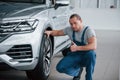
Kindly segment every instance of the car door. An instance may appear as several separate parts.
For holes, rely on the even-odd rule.
[[[69,26],[69,14],[68,10],[69,12],[68,6],[59,6],[57,9],[53,8],[52,7],[49,11],[49,15],[51,18],[52,23],[54,31],[55,30],[59,30],[64,29],[64,28]],[[55,39],[55,48],[57,48],[64,44],[69,38],[68,36],[56,36],[54,37]]]
[[[55,15],[53,20],[55,24],[55,28],[59,30],[62,29],[63,29],[69,26],[68,24],[69,22],[68,18],[68,14],[66,10],[67,10],[67,7],[66,6],[63,6],[59,7],[59,8],[55,10],[55,14],[57,15]],[[66,36],[60,36],[56,38],[57,42],[56,43],[57,46],[55,47],[58,47],[62,45],[63,43],[64,45],[64,42],[69,38]]]

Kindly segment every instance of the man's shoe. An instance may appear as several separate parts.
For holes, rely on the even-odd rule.
[[[80,80],[83,69],[83,67],[82,68],[81,66],[80,71],[79,73],[77,77],[76,75],[73,79],[74,80]]]
[[[74,77],[73,80],[80,80],[80,77]]]

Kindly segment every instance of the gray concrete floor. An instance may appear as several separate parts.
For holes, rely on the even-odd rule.
[[[93,78],[93,80],[119,80],[119,77],[120,73],[119,75],[120,63],[120,41],[119,43],[120,39],[120,31],[104,30],[96,30],[97,37],[97,41],[98,43],[96,53],[97,51],[97,59],[94,73]],[[58,73],[55,68],[57,63],[58,63],[58,62],[63,56],[62,57],[61,53],[60,53],[56,55],[53,60],[52,65],[52,70],[51,74],[49,78],[49,80],[72,80],[72,77],[65,74]],[[84,71],[82,75],[81,80],[85,80],[85,68]]]

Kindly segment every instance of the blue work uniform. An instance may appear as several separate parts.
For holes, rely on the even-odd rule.
[[[82,51],[70,52],[66,55],[68,56],[63,57],[57,65],[56,67],[57,71],[61,73],[65,73],[71,76],[78,76],[80,69],[80,67],[86,67],[86,80],[92,80],[92,75],[94,71],[94,68],[96,60],[96,54],[94,50],[90,50],[86,51]],[[75,39],[76,35],[75,37],[75,33],[73,30],[72,38],[73,36],[73,41],[76,45],[81,46],[82,46],[86,45],[84,41],[84,36],[85,32],[88,27],[86,27],[83,32],[82,34],[81,41],[81,42],[76,41]]]

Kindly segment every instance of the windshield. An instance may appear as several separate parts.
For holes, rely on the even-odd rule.
[[[13,2],[26,3],[34,3],[45,4],[45,0],[0,0],[1,3],[1,1],[4,2]]]

